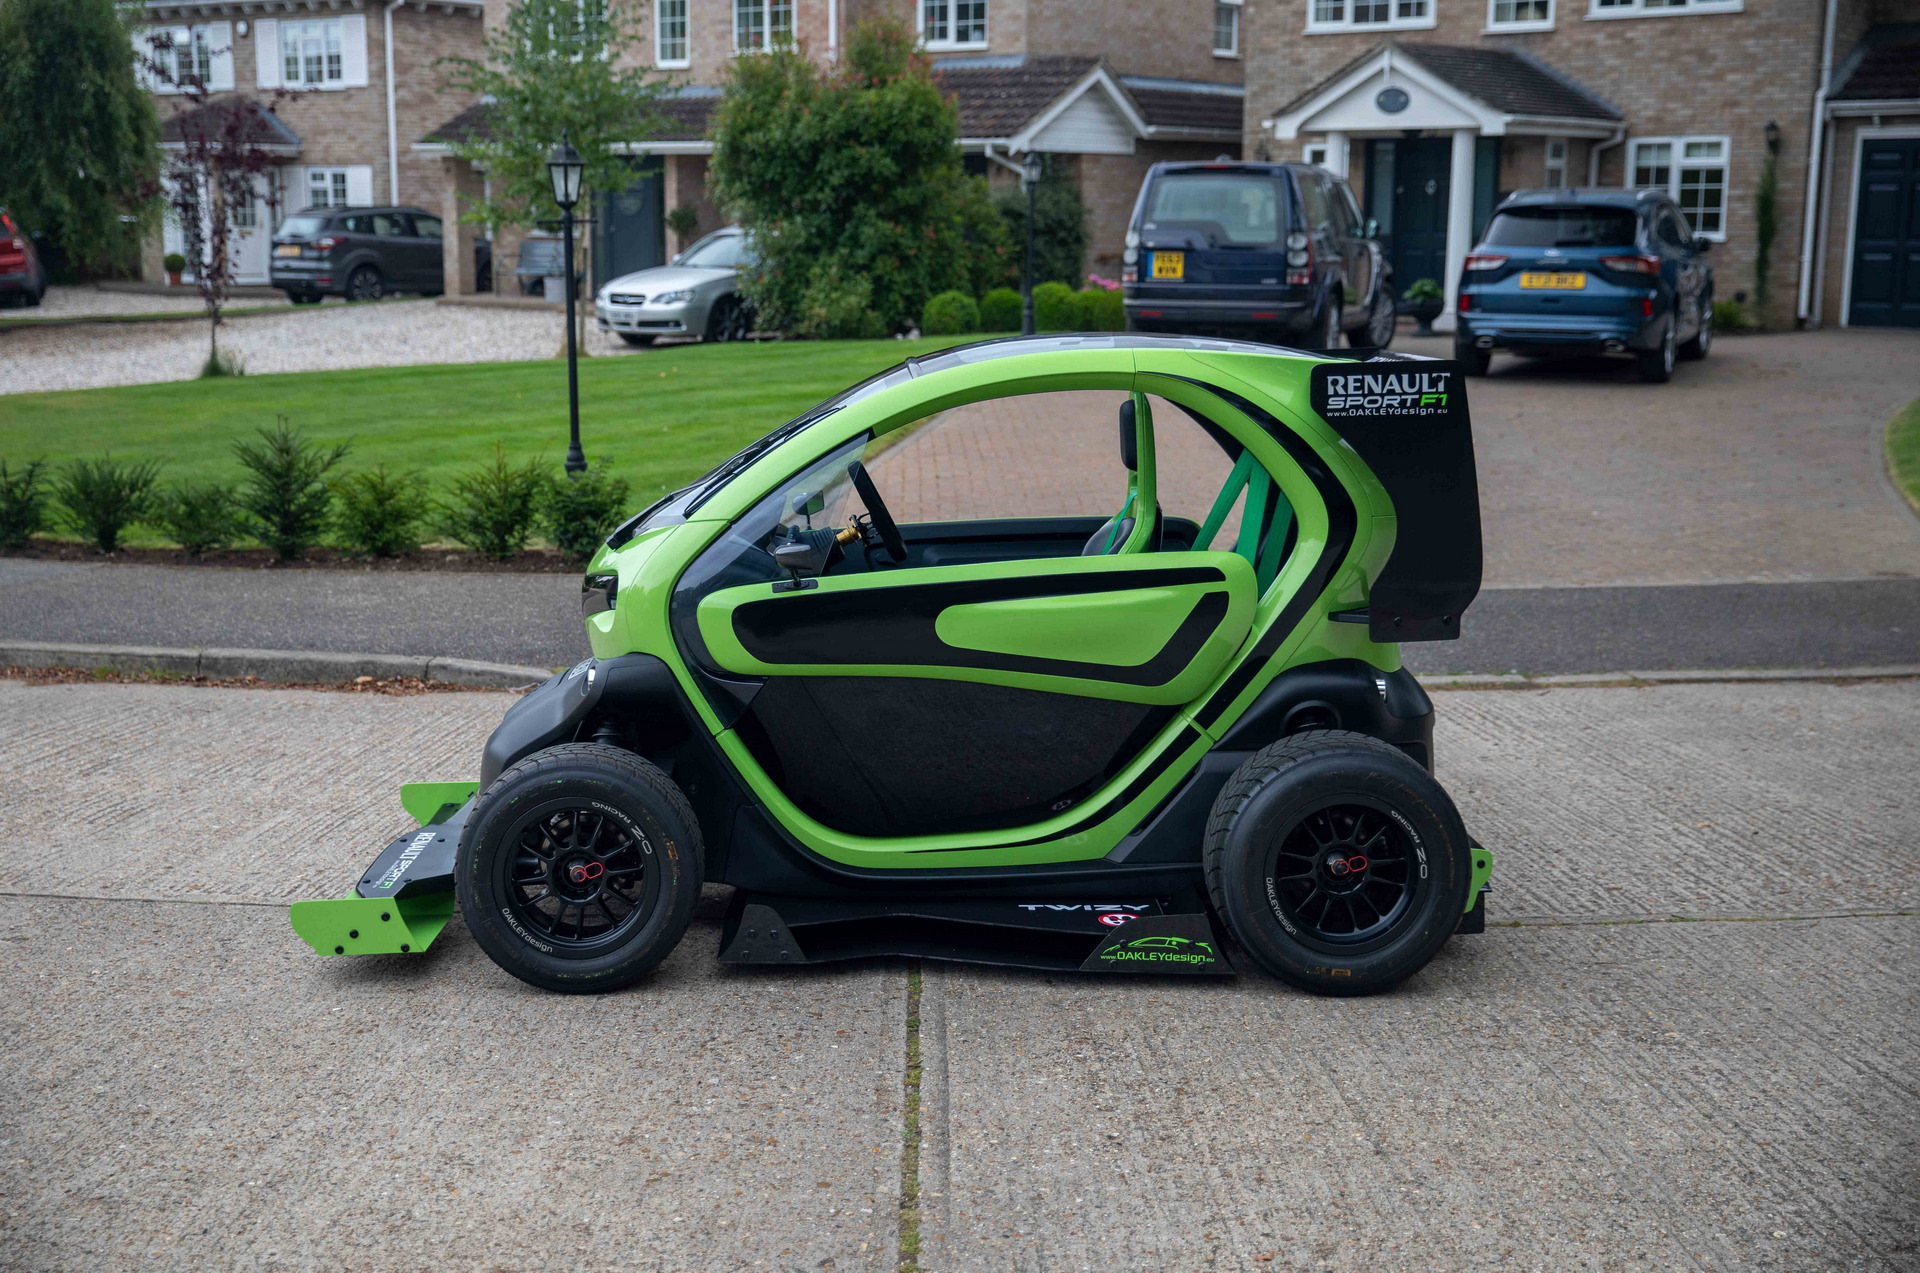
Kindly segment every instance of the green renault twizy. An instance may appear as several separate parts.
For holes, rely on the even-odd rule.
[[[1481,932],[1492,857],[1472,840],[1433,770],[1431,702],[1400,661],[1399,642],[1453,638],[1480,584],[1481,544],[1468,406],[1455,364],[1399,355],[1341,359],[1228,340],[1083,334],[989,341],[909,360],[791,421],[617,529],[587,567],[582,600],[593,656],[517,700],[486,744],[476,782],[406,784],[401,800],[421,825],[386,848],[349,898],[296,904],[292,925],[321,954],[422,951],[458,907],[479,945],[508,972],[549,990],[606,992],[641,980],[683,937],[703,881],[734,886],[718,957],[734,964],[794,964],[894,953],[1062,971],[1230,975],[1234,949],[1291,985],[1331,995],[1383,991],[1422,968],[1454,932]]]

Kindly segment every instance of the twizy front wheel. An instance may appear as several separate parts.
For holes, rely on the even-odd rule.
[[[482,949],[502,968],[534,986],[562,992],[602,992],[621,988],[640,980],[673,949],[688,924],[700,886],[702,847],[697,821],[686,799],[662,770],[632,753],[599,744],[565,744],[535,753],[506,770],[478,799],[461,842],[456,867],[457,896],[465,922]]]
[[[1289,737],[1259,752],[1240,767],[1213,805],[1203,856],[1212,903],[1240,942],[1261,966],[1293,986],[1324,995],[1364,995],[1389,989],[1424,966],[1456,929],[1465,906],[1471,870],[1468,836],[1446,791],[1420,766],[1396,748],[1364,735],[1340,731],[1314,731]]]

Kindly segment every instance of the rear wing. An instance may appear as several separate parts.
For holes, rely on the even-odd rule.
[[[1379,353],[1363,362],[1329,362],[1312,367],[1310,389],[1312,409],[1352,446],[1387,490],[1399,525],[1391,556],[1370,590],[1367,617],[1371,638],[1379,643],[1458,639],[1462,615],[1479,591],[1482,573],[1482,547],[1476,471],[1464,374],[1457,363],[1412,355]]]

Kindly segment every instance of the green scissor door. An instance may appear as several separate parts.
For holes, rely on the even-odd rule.
[[[1256,600],[1253,570],[1232,553],[1179,552],[975,564],[825,578],[814,588],[776,592],[768,583],[717,590],[699,603],[699,630],[712,663],[727,676],[764,678],[736,729],[773,781],[810,817],[850,835],[898,836],[1024,825],[1061,813],[1103,786],[1217,676],[1247,635]]]
[[[891,568],[831,570],[803,587],[756,581],[712,589],[697,604],[697,629],[706,664],[717,674],[754,687],[735,730],[766,774],[802,812],[842,834],[895,837],[1025,826],[1065,812],[1110,781],[1216,678],[1248,635],[1257,597],[1256,571],[1233,553],[1150,550],[1161,541],[1151,415],[1145,399],[1135,394],[1120,409],[1120,447],[1127,485],[1111,520],[1089,537],[1083,523],[1056,518],[1086,542],[1082,554],[930,565],[912,551]],[[1051,537],[1048,518],[1006,522],[1009,535]],[[819,507],[811,494],[825,472],[799,483],[801,507]],[[908,526],[908,544],[925,528]],[[829,456],[825,468],[851,463]]]

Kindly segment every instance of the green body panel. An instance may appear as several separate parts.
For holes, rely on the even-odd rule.
[[[427,949],[449,921],[456,901],[452,891],[395,899],[355,897],[297,902],[290,907],[289,920],[296,933],[321,955],[347,955],[419,953]]]
[[[1276,676],[1293,666],[1330,659],[1357,658],[1386,673],[1400,668],[1398,646],[1371,642],[1366,625],[1331,622],[1330,613],[1365,607],[1369,585],[1390,556],[1398,524],[1385,490],[1355,452],[1312,412],[1308,395],[1313,358],[1167,348],[1101,348],[1090,341],[1088,348],[1013,354],[910,375],[895,372],[879,389],[831,411],[766,452],[729,480],[684,523],[657,527],[616,549],[601,548],[587,569],[619,577],[617,608],[586,620],[589,644],[600,659],[638,651],[658,656],[672,669],[692,707],[759,802],[799,843],[833,862],[872,868],[994,867],[1096,859],[1106,854],[1175,787]],[[1150,394],[1199,412],[1231,433],[1270,475],[1298,525],[1295,551],[1253,600],[1231,648],[1213,664],[1203,683],[1180,683],[1178,703],[1197,711],[1264,640],[1308,580],[1332,533],[1328,508],[1310,477],[1255,421],[1210,390],[1215,385],[1283,422],[1341,487],[1355,508],[1354,536],[1323,586],[1230,704],[1203,729],[1183,710],[1104,789],[1082,800],[1080,808],[1098,806],[1174,748],[1181,753],[1135,796],[1094,826],[1080,827],[1074,810],[1042,823],[1001,831],[879,840],[847,835],[808,819],[771,781],[736,735],[722,726],[678,651],[668,625],[670,590],[689,564],[736,520],[809,462],[869,431],[876,435],[969,402],[1039,392],[1110,389]],[[738,600],[723,593],[702,600],[700,630],[722,665],[750,671],[725,613]],[[1001,579],[1022,568],[1043,574],[1083,568],[1135,569],[1187,554],[1125,553],[1113,557],[1006,563],[982,567]],[[1002,674],[980,680],[1118,698],[1114,686],[1048,677],[1023,680]],[[827,578],[820,587],[895,586],[911,571],[894,571],[882,576]],[[836,674],[937,676],[939,669],[838,667]],[[1152,481],[1151,438],[1140,464]],[[1229,555],[1246,567],[1239,554],[1203,553],[1209,564]],[[942,579],[973,567],[937,567]],[[765,598],[770,590],[761,585],[737,590]]]
[[[1156,553],[987,563],[911,569],[820,579],[816,589],[775,593],[764,582],[720,590],[701,600],[698,611],[699,628],[713,658],[723,669],[744,675],[871,676],[960,680],[1134,702],[1171,705],[1189,702],[1243,643],[1255,606],[1253,572],[1243,558],[1229,553]],[[1096,679],[977,668],[920,665],[768,663],[756,658],[741,644],[734,627],[734,611],[744,603],[789,604],[827,595],[981,578],[1079,578],[1109,574],[1187,570],[1197,565],[1221,570],[1224,583],[1093,594],[1106,614],[1137,610],[1156,623],[1169,611],[1175,626],[1209,593],[1225,593],[1228,611],[1186,668],[1162,684],[1141,686]],[[1062,640],[1046,641],[1019,626],[1019,614],[974,614],[959,621],[979,634],[996,634],[1003,645],[1021,641],[1042,646],[1031,652],[1043,657],[1132,665],[1146,659],[1086,659],[1085,653]],[[1087,630],[1096,626],[1092,615],[1073,620],[1071,615],[1088,597],[1047,597],[1054,604],[1054,628]],[[989,605],[1030,604],[998,602],[950,609],[985,612]],[[1147,659],[1159,652],[1162,641],[1147,652]]]
[[[1492,853],[1476,843],[1471,850],[1471,860],[1472,872],[1465,910],[1471,911],[1478,900],[1482,891],[1488,885],[1494,865]]]
[[[1080,661],[1122,667],[1140,666],[1158,654],[1175,635],[1202,595],[1216,589],[1193,584],[1088,594],[1072,597],[1051,596],[988,602],[949,607],[936,618],[936,632],[943,642],[960,648],[1025,657],[1072,657]],[[1251,617],[1253,596],[1250,585],[1245,591],[1245,618]],[[1228,650],[1237,646],[1246,629],[1244,621]]]
[[[470,800],[478,790],[477,782],[419,782],[402,784],[400,794],[401,803],[410,816],[423,826],[436,820],[439,813],[448,806],[456,808]]]

